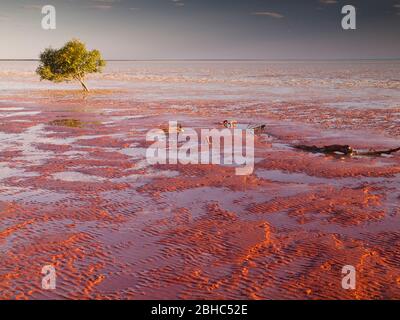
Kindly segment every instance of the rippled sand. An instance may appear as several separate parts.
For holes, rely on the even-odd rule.
[[[89,83],[99,88],[87,96],[72,90],[72,84],[51,90],[49,84],[37,82],[26,69],[0,72],[14,80],[0,91],[0,293],[1,299],[284,299],[400,299],[400,153],[385,157],[339,158],[307,153],[291,148],[291,144],[349,144],[358,149],[400,147],[400,112],[398,63],[383,65],[374,63],[324,69],[320,65],[284,67],[280,65],[244,66],[226,66],[224,73],[216,66],[167,69],[136,67],[119,75],[117,66],[113,66],[100,78],[93,78]],[[226,118],[234,118],[243,123],[266,123],[268,135],[257,135],[255,172],[248,177],[236,176],[234,168],[214,165],[148,165],[145,159],[146,131],[165,125],[170,120],[177,120],[185,126],[197,129],[218,127],[217,123]],[[52,263],[57,269],[57,291],[41,290],[41,268]],[[357,270],[357,290],[343,290],[341,268],[352,264]]]

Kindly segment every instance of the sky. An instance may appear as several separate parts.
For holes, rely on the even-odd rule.
[[[106,59],[326,59],[375,59],[400,58],[400,0],[180,0],[1,0],[0,5],[0,59],[36,59],[43,49],[50,46],[59,47],[72,38],[78,38],[85,42],[89,48],[98,48]],[[341,8],[349,4],[355,6],[357,15],[357,30],[343,30],[341,26],[342,17]],[[42,15],[41,8],[45,5],[53,5],[56,9],[56,30],[43,30],[41,26]]]

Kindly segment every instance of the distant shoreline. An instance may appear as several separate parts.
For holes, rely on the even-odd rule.
[[[373,58],[368,58],[366,59],[106,59],[106,61],[111,62],[340,62],[363,61],[400,61],[400,58],[381,58],[377,59]],[[0,62],[39,62],[39,59],[0,59]]]

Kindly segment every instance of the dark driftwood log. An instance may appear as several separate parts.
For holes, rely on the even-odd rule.
[[[400,146],[399,148],[389,149],[390,150],[376,151],[360,152],[356,152],[357,155],[372,156],[381,156],[383,154],[390,154],[395,153],[399,151],[400,151]]]
[[[295,145],[294,148],[309,152],[316,153],[333,154],[340,153],[346,155],[352,155],[354,151],[353,150],[350,146],[346,145],[332,145],[321,147],[314,146],[300,145]]]
[[[380,156],[384,154],[391,154],[400,151],[400,147],[398,148],[380,151],[371,151],[363,152],[357,151],[348,145],[330,145],[322,147],[302,145],[295,145],[294,148],[309,152],[315,153],[332,154],[341,154],[349,156],[355,155],[366,156]]]

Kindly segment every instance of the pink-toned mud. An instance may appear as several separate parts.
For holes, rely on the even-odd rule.
[[[0,299],[400,299],[400,156],[343,158],[307,153],[291,148],[290,144],[348,144],[360,150],[400,147],[400,105],[395,103],[399,87],[392,83],[385,87],[379,101],[389,101],[390,108],[374,107],[375,94],[367,93],[371,107],[342,108],[337,105],[346,103],[340,95],[319,98],[317,92],[306,99],[284,93],[265,101],[249,97],[233,98],[222,88],[216,88],[220,97],[164,97],[171,89],[159,87],[153,78],[154,87],[120,90],[98,90],[85,97],[74,91],[26,90],[12,94],[3,94],[0,104]],[[169,120],[177,120],[185,126],[196,129],[218,127],[217,123],[227,118],[246,123],[266,123],[268,133],[256,136],[256,161],[254,173],[249,176],[236,176],[234,167],[213,165],[148,165],[145,158],[146,143],[145,136],[148,130],[165,126]],[[57,289],[49,292],[41,288],[43,266],[53,264],[57,272]],[[341,270],[344,265],[353,265],[357,271],[357,290],[343,290]],[[52,120],[75,119],[79,125],[68,127]],[[346,88],[336,87],[337,93],[353,87],[346,83]],[[193,92],[200,90],[197,83],[191,83]],[[146,83],[147,79],[128,79]],[[251,84],[242,84],[244,92]],[[169,85],[180,86],[182,80]],[[142,90],[146,95],[136,96]]]

